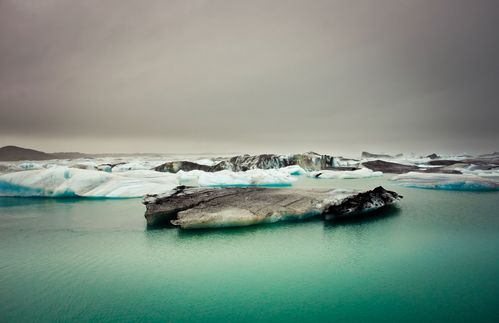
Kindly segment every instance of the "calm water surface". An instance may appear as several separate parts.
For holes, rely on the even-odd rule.
[[[301,178],[296,187],[339,187],[372,188],[381,183],[405,196],[399,208],[361,221],[328,224],[318,220],[234,229],[188,232],[175,229],[146,230],[141,199],[104,200],[0,198],[0,321],[11,322],[40,321],[169,321],[177,322],[244,321],[318,322],[325,321],[483,322],[499,322],[499,192],[483,193],[438,191],[401,188],[393,185],[384,178],[357,180],[320,180]]]

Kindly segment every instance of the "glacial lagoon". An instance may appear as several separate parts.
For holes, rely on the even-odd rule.
[[[491,322],[499,319],[499,191],[477,192],[432,190],[403,187],[389,180],[389,175],[362,179],[316,179],[302,176],[289,188],[343,188],[370,189],[379,185],[405,196],[397,207],[351,221],[330,222],[314,219],[303,222],[285,222],[251,227],[200,231],[184,231],[174,228],[148,230],[143,215],[145,210],[141,199],[22,198],[0,197],[0,321],[153,321],[162,322],[279,321],[283,322],[330,321],[479,322]]]

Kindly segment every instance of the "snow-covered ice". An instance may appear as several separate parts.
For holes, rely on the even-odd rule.
[[[462,174],[449,174],[427,173],[409,172],[409,173],[398,175],[391,179],[403,186],[430,189],[454,190],[469,191],[488,191],[499,190],[499,174],[481,172]]]
[[[215,164],[219,163],[211,159],[199,159],[192,162],[196,163],[200,165],[211,166],[217,165]]]
[[[145,171],[141,173],[133,172],[129,172],[122,174],[112,174],[100,171],[80,169],[64,167],[54,167],[48,169],[24,171],[6,174],[0,176],[0,196],[19,196],[30,197],[34,196],[43,197],[73,197],[114,198],[140,197],[149,194],[154,194],[167,192],[178,185],[178,178],[173,174],[168,174],[150,171]]]
[[[254,185],[281,186],[291,185],[296,179],[291,174],[299,170],[293,169],[271,169],[267,170],[257,169],[252,169],[244,172],[235,172],[227,170],[224,170],[216,172],[207,172],[196,170],[188,172],[179,171],[177,175],[181,183],[190,183],[194,185],[205,186],[250,186]]]
[[[139,197],[149,194],[156,194],[168,192],[178,185],[187,183],[202,186],[250,186],[254,185],[273,186],[284,186],[291,185],[296,179],[291,173],[299,170],[293,168],[278,170],[264,170],[256,169],[243,172],[222,171],[216,172],[190,171],[192,172],[165,173],[149,170],[134,170],[108,173],[108,172],[76,168],[70,168],[63,165],[46,169],[22,171],[0,175],[0,196],[76,197],[111,198],[122,198]]]

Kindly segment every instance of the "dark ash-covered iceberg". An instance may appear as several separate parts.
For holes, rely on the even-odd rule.
[[[207,172],[215,172],[225,170],[236,171],[245,171],[253,169],[277,169],[289,166],[297,165],[308,171],[314,171],[332,168],[338,166],[338,162],[335,157],[327,155],[322,155],[312,152],[290,155],[261,154],[259,155],[242,155],[236,156],[223,160],[212,166],[208,166],[188,161],[174,161],[165,163],[156,167],[156,171],[175,173],[179,171],[186,171],[199,170]]]
[[[271,223],[286,220],[299,220],[315,216],[324,216],[328,219],[343,218],[370,211],[395,203],[403,197],[394,192],[388,191],[381,187],[365,192],[346,190],[296,190],[263,188],[259,187],[199,188],[180,186],[173,191],[165,195],[149,195],[143,200],[146,207],[145,217],[149,226],[158,226],[172,224],[183,229],[211,228],[253,225],[263,223]]]

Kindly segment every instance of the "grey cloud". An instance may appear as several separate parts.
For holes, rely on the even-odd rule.
[[[498,1],[402,1],[398,0],[362,1],[26,1],[4,0],[0,2],[0,134],[5,141],[18,139],[21,143],[37,145],[45,137],[44,148],[51,150],[74,137],[75,146],[65,150],[82,150],[92,146],[95,151],[115,151],[118,139],[120,150],[131,140],[143,140],[142,151],[251,150],[285,149],[296,151],[314,149],[326,151],[360,149],[391,150],[497,150],[499,110],[499,50],[497,13],[499,9]],[[116,139],[95,141],[95,137]]]

